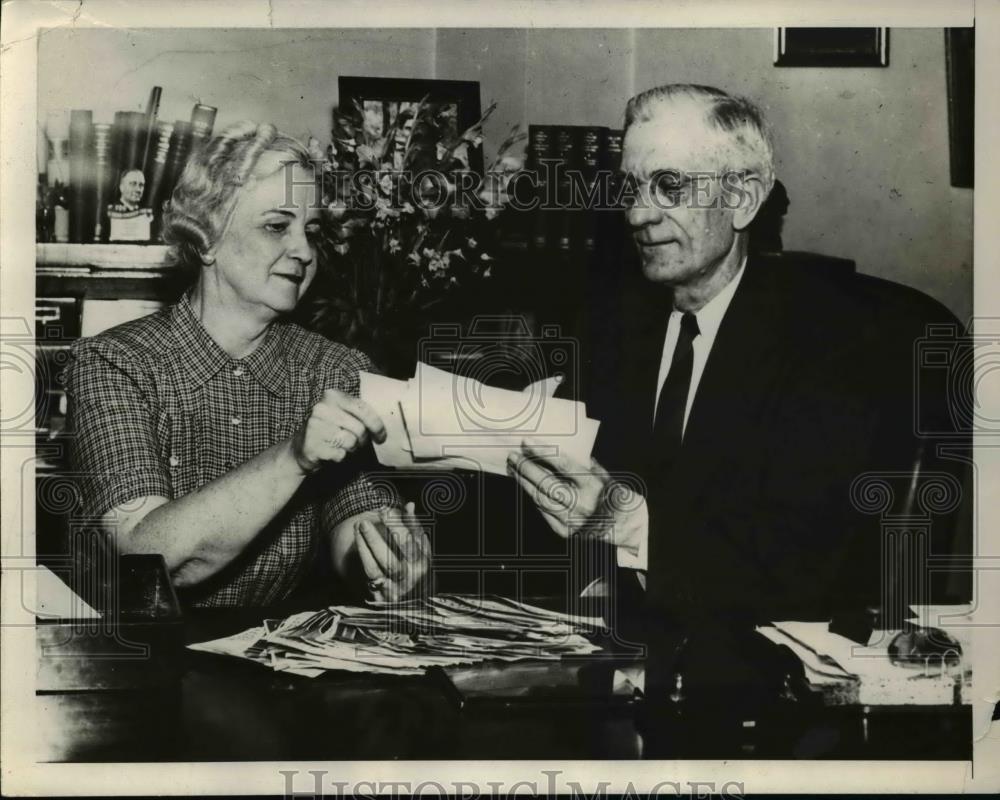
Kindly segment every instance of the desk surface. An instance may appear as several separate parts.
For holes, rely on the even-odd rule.
[[[400,677],[333,672],[311,679],[274,672],[252,662],[188,650],[179,645],[153,658],[173,661],[172,678],[155,688],[41,693],[35,697],[50,761],[143,761],[539,759],[730,758],[771,758],[966,759],[971,757],[971,715],[968,707],[883,709],[825,708],[797,702],[779,703],[752,722],[719,708],[662,708],[610,699],[492,702],[459,704],[446,682],[433,676]],[[270,614],[259,609],[190,611],[182,625],[184,642],[205,641],[252,627]],[[613,668],[606,660],[594,667],[610,674]],[[579,662],[563,668],[580,669]]]

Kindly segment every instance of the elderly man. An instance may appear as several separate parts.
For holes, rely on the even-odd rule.
[[[870,469],[906,469],[913,461],[904,433],[910,430],[909,374],[912,350],[885,336],[885,308],[849,276],[748,257],[748,229],[775,183],[773,148],[761,111],[750,102],[702,85],[666,85],[632,97],[626,109],[623,170],[636,189],[627,212],[646,284],[646,302],[610,351],[591,365],[603,378],[587,409],[603,422],[594,464],[582,465],[536,451],[528,441],[508,467],[559,535],[593,537],[615,545],[618,565],[636,571],[646,590],[643,602],[657,620],[713,619],[752,624],[755,620],[824,617],[848,600],[841,590],[844,575],[869,586],[877,577],[877,540],[864,533],[878,524],[851,504],[851,482]],[[574,492],[550,491],[560,483],[573,484]]]

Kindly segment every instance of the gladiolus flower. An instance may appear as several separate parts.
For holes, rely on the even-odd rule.
[[[320,162],[325,160],[326,156],[324,151],[318,140],[314,137],[310,137],[307,146],[311,159],[315,162]]]

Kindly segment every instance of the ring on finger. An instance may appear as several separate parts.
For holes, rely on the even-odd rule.
[[[369,588],[372,592],[379,591],[386,582],[386,577],[382,576],[375,578],[370,578],[367,583]]]
[[[333,448],[339,448],[346,449],[346,443],[343,428],[334,435],[334,436],[327,440],[328,445]]]

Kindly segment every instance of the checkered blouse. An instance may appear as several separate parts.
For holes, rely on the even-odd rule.
[[[215,479],[279,441],[292,435],[328,387],[357,396],[360,371],[373,368],[367,356],[289,323],[273,323],[261,345],[249,357],[234,360],[222,350],[199,323],[186,296],[174,306],[76,343],[68,375],[74,460],[87,517],[99,517],[113,507],[145,495],[178,498]],[[320,528],[328,530],[347,517],[397,500],[388,484],[358,471],[366,455],[358,454],[339,465],[331,464],[306,480],[290,502],[237,560],[187,594],[188,603],[205,606],[263,606],[284,597],[296,586],[317,554]]]

